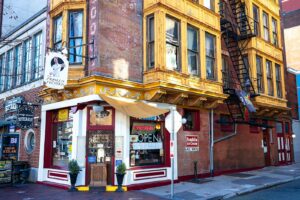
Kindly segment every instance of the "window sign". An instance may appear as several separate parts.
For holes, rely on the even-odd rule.
[[[19,135],[17,134],[3,134],[2,141],[2,159],[5,160],[18,160],[18,155],[19,139]]]
[[[163,136],[161,128],[160,123],[152,122],[133,122],[131,130],[130,141],[130,166],[138,166],[153,165],[162,164],[163,162],[164,151],[163,150]]]

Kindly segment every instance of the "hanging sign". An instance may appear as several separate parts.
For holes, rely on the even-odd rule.
[[[69,118],[69,109],[60,109],[58,112],[58,120],[59,122],[63,121],[67,121]]]
[[[188,135],[190,136],[186,136],[186,145],[185,150],[188,151],[199,151],[199,141],[198,136],[194,136]]]
[[[20,96],[6,101],[5,102],[5,113],[9,113],[17,111],[18,105],[18,104],[23,102],[24,100],[24,98]]]
[[[49,52],[51,53],[47,53],[46,58],[45,64],[45,68],[44,81],[47,87],[55,89],[64,89],[64,86],[67,84],[68,74],[69,63],[67,59],[63,54],[55,52]]]
[[[22,129],[26,129],[33,128],[34,116],[34,107],[32,105],[22,104],[23,105],[19,106],[17,113],[17,127],[21,128]]]

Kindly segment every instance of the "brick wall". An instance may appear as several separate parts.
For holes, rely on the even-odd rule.
[[[296,79],[296,75],[295,75],[291,73],[287,72],[286,75],[286,83],[285,81],[286,87],[287,97],[288,103],[288,107],[291,108],[290,113],[293,119],[299,119],[298,110],[298,101],[297,90]]]
[[[95,51],[96,59],[95,59],[89,63],[89,74],[95,74],[126,80],[141,82],[142,80],[143,58],[142,17],[142,0],[129,0],[117,1],[91,1],[89,39],[90,41],[93,37],[95,41]],[[91,53],[91,48],[88,52]]]
[[[35,117],[40,117],[34,121],[36,126],[33,128],[35,135],[35,147],[32,153],[28,154],[25,149],[24,138],[25,140],[27,130],[17,130],[17,132],[20,132],[20,141],[19,156],[19,160],[25,161],[29,162],[31,166],[37,168],[38,166],[39,160],[40,140],[40,122],[41,108],[40,106],[35,108],[35,114],[34,112]],[[37,104],[40,104],[40,100],[41,100],[37,94],[41,91],[42,87],[38,87],[18,94],[19,95],[11,96],[6,100],[13,98],[13,97],[22,96],[24,97],[26,102]],[[4,115],[4,99],[0,99],[0,105],[1,105],[0,109],[0,113],[1,119]]]

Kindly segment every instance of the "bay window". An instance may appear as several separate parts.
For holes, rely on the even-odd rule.
[[[154,16],[152,15],[147,17],[147,68],[150,69],[154,68],[155,62],[155,54],[154,37]]]
[[[198,75],[199,73],[199,41],[198,43],[199,32],[196,28],[189,26],[188,25],[187,34],[187,42],[188,60],[188,68],[189,74],[194,75]]]
[[[205,38],[206,57],[206,75],[207,79],[215,80],[215,53],[215,36],[212,35],[208,33],[206,33]]]
[[[180,30],[180,26],[179,21],[173,18],[169,17],[167,17],[166,20],[166,68],[169,70],[173,70],[180,71],[180,36],[179,32]]]
[[[69,13],[69,62],[72,63],[82,63],[82,55],[83,33],[83,12],[81,11],[72,11],[70,12]]]

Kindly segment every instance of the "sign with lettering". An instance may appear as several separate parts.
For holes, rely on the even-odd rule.
[[[69,118],[69,109],[60,109],[58,112],[58,120],[59,122],[63,121],[67,121]]]
[[[22,104],[23,105],[19,106],[17,114],[17,127],[18,127],[22,129],[28,129],[33,127],[34,117],[34,107],[32,105]]]
[[[8,184],[12,183],[12,160],[0,160],[0,185],[3,184]]]
[[[3,134],[2,137],[2,159],[5,160],[18,160],[18,155],[19,139],[19,135],[17,134]]]
[[[44,81],[47,87],[55,89],[64,89],[64,87],[67,83],[68,75],[69,61],[68,61],[66,56],[61,53],[55,52],[49,52],[51,53],[47,53],[46,58],[45,64],[45,68]]]
[[[5,113],[16,112],[18,108],[18,104],[22,103],[24,100],[24,98],[20,96],[21,97],[17,97],[6,101],[5,104]]]
[[[185,150],[188,151],[199,151],[199,141],[198,136],[193,135],[189,135],[187,136],[186,137],[186,145]]]

